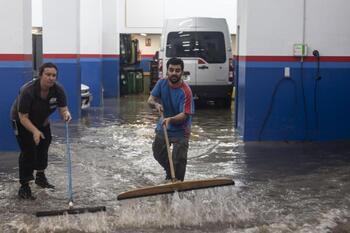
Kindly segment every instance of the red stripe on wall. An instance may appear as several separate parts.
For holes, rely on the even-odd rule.
[[[105,54],[80,54],[80,58],[115,58],[115,59],[119,58],[119,55]]]
[[[320,61],[337,62],[350,62],[350,56],[345,56],[339,57],[341,56],[320,56]],[[307,58],[312,58],[312,60],[316,60],[316,58],[314,57],[309,57]]]
[[[50,59],[75,59],[79,57],[79,55],[77,54],[43,54],[43,58]]]
[[[118,54],[102,54],[102,57],[105,58],[118,58],[121,56]]]
[[[141,58],[153,58],[154,56],[154,54],[143,54],[142,53]]]
[[[80,54],[80,58],[102,58],[102,54]]]
[[[30,54],[0,54],[0,61],[28,61],[32,60],[32,55]]]
[[[238,58],[240,61],[261,62],[300,62],[301,58],[300,57],[290,56],[239,56]],[[350,56],[320,56],[320,61],[323,62],[350,62]],[[317,60],[317,58],[313,56],[306,56],[308,57],[304,57],[304,61],[309,62],[313,62]],[[233,57],[237,60],[237,55]]]
[[[242,61],[248,61],[265,62],[287,62],[300,61],[300,58],[292,56],[239,56],[239,60]]]
[[[119,58],[119,55],[117,54],[81,54],[44,54],[43,57],[49,59],[68,59],[85,58]]]

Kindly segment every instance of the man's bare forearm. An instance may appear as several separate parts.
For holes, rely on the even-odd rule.
[[[187,115],[184,113],[182,112],[174,116],[170,117],[170,123],[174,124],[178,124],[182,123],[187,119]]]
[[[148,100],[147,102],[150,107],[152,108],[156,108],[157,104],[159,105],[159,100],[154,97],[151,95]]]

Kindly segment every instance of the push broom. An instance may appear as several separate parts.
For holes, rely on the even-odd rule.
[[[67,165],[68,187],[68,196],[69,200],[67,209],[44,211],[37,212],[34,214],[38,217],[56,216],[70,214],[75,214],[92,213],[104,211],[106,211],[106,206],[86,207],[78,208],[74,208],[73,198],[72,183],[72,174],[71,157],[69,139],[69,133],[68,122],[65,123],[66,139],[66,149]]]
[[[171,181],[170,183],[133,189],[119,194],[116,198],[119,200],[149,196],[156,195],[165,194],[177,192],[191,191],[191,190],[212,188],[222,186],[227,186],[235,184],[232,178],[223,177],[221,178],[214,178],[199,180],[193,180],[179,181],[175,179],[175,171],[172,158],[172,153],[168,136],[167,129],[165,125],[163,125],[163,129],[167,150],[170,169],[171,175]],[[161,112],[161,117],[164,118],[163,114]]]

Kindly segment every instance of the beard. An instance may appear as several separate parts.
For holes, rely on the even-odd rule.
[[[182,77],[175,75],[173,75],[169,77],[170,82],[173,84],[175,84],[179,82],[181,78]]]

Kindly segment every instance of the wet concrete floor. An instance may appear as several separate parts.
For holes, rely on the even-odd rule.
[[[105,99],[104,107],[85,110],[81,119],[70,124],[70,136],[73,167],[73,188],[76,207],[106,205],[107,213],[37,219],[33,214],[37,211],[67,208],[66,148],[64,126],[62,122],[52,123],[53,140],[47,172],[50,181],[56,185],[56,189],[52,191],[40,189],[32,184],[33,191],[38,198],[34,201],[21,201],[16,196],[18,188],[17,160],[18,155],[14,153],[0,153],[0,232],[176,232],[346,232],[350,232],[350,147],[349,142],[310,143],[260,142],[243,143],[234,128],[234,111],[213,106],[205,106],[196,110],[191,138],[186,179],[199,179],[222,176],[234,177],[236,186],[225,187],[122,201],[116,201],[117,194],[131,188],[161,183],[164,178],[163,172],[152,156],[151,144],[154,136],[154,128],[157,117],[148,107],[146,103],[147,96],[125,96],[120,99]]]

